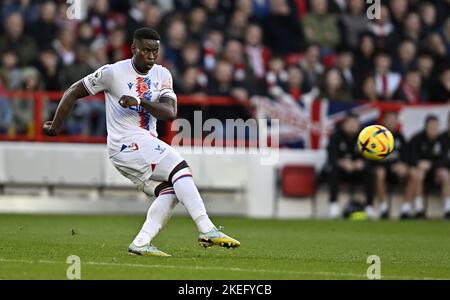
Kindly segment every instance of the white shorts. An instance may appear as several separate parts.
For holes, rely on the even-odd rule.
[[[140,188],[145,185],[149,185],[151,181],[161,182],[168,181],[171,171],[184,160],[178,152],[174,150],[171,146],[162,141],[157,138],[150,135],[137,135],[128,139],[122,147],[122,151],[110,158],[113,164],[120,173],[129,179]]]

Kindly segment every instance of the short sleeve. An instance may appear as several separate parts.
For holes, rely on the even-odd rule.
[[[106,65],[99,68],[99,69],[83,78],[82,80],[83,84],[87,90],[92,96],[98,93],[109,89],[112,77],[112,71],[109,65]]]
[[[165,68],[163,68],[162,77],[162,81],[160,93],[160,98],[162,97],[166,97],[171,98],[177,101],[177,97],[173,89],[173,82],[172,77],[169,71]]]

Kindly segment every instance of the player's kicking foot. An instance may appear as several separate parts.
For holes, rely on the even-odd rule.
[[[133,255],[152,256],[168,257],[172,255],[170,255],[156,248],[155,246],[151,245],[145,245],[141,247],[136,246],[133,242],[132,242],[128,248],[128,254]]]
[[[216,228],[206,233],[201,233],[198,239],[199,245],[205,247],[205,248],[210,247],[215,245],[227,248],[236,248],[240,246],[240,242],[233,238],[225,234],[219,229]]]

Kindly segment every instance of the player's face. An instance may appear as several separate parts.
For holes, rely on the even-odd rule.
[[[135,61],[138,65],[140,67],[146,71],[152,68],[156,61],[158,57],[159,47],[159,41],[155,40],[144,39],[142,40],[135,41],[135,47],[133,47],[133,53],[135,57]]]

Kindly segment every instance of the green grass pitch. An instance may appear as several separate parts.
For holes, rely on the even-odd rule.
[[[368,266],[367,259],[368,255],[378,255],[381,260],[381,275],[383,279],[450,279],[450,223],[443,221],[384,221],[370,222],[348,221],[300,221],[258,220],[222,217],[213,218],[214,223],[225,227],[225,232],[241,240],[241,247],[234,250],[218,248],[203,249],[196,244],[197,235],[195,225],[188,217],[173,217],[154,242],[160,249],[174,255],[168,258],[129,256],[125,250],[144,220],[144,216],[72,216],[50,215],[0,215],[0,279],[66,279],[67,264],[65,259],[70,255],[78,255],[81,260],[81,279],[365,279]]]

